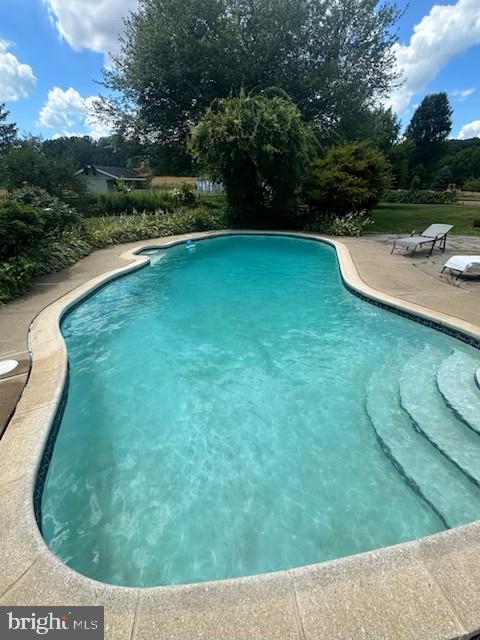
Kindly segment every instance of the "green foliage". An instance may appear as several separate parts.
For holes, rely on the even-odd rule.
[[[415,144],[410,140],[405,140],[395,145],[389,150],[387,157],[392,168],[393,184],[399,188],[409,188],[412,178],[411,173],[411,168],[414,161],[415,149]]]
[[[12,123],[7,123],[6,120],[10,114],[6,109],[4,104],[0,104],[0,155],[5,153],[13,146],[17,139],[17,133],[18,133],[16,124]]]
[[[107,216],[130,215],[142,212],[154,213],[158,211],[163,213],[168,212],[172,212],[177,204],[175,198],[168,192],[156,190],[146,190],[141,189],[128,192],[112,192],[96,194],[84,194],[77,199],[70,200],[84,216]]]
[[[33,259],[23,256],[17,256],[4,260],[0,260],[0,305],[3,304],[27,291],[35,274],[37,265]]]
[[[354,140],[363,140],[367,141],[373,146],[387,154],[398,139],[401,127],[400,120],[390,107],[387,109],[380,107],[373,109],[369,109],[359,117],[356,113],[347,138]]]
[[[460,151],[450,158],[446,159],[451,167],[452,175],[452,181],[462,186],[467,180],[480,177],[480,143]]]
[[[179,187],[176,187],[170,191],[170,197],[172,198],[174,203],[178,206],[193,206],[197,204],[198,198],[195,192],[191,186],[183,182]]]
[[[0,205],[0,304],[27,291],[33,277],[55,271],[74,264],[78,259],[90,252],[91,246],[85,235],[84,229],[79,225],[79,217],[77,213],[61,201],[36,187],[26,187],[9,195]]]
[[[415,192],[421,190],[422,184],[422,182],[419,176],[420,175],[415,175],[412,179],[410,186],[410,190],[411,192]]]
[[[215,101],[197,126],[192,130],[191,151],[201,170],[206,172],[212,179],[223,181],[226,191],[228,203],[233,213],[247,221],[250,217],[279,221],[296,213],[300,191],[305,173],[309,165],[313,147],[313,138],[309,127],[305,125],[298,109],[285,94],[273,91],[256,95],[249,95],[242,91],[239,97],[232,97]]]
[[[306,200],[311,207],[320,213],[342,215],[370,208],[379,201],[383,193],[390,185],[390,168],[384,156],[381,152],[371,148],[368,144],[356,142],[330,148],[323,158],[319,158],[314,162],[306,192]]]
[[[437,171],[434,177],[430,186],[432,190],[441,191],[446,191],[452,182],[452,170],[450,166],[446,165]]]
[[[72,163],[65,160],[58,160],[48,157],[44,152],[40,141],[33,139],[23,140],[20,145],[13,147],[0,158],[0,183],[10,190],[18,188],[26,183],[43,188],[53,195],[60,196],[66,192],[80,192],[85,189],[85,183],[82,177],[75,175],[76,166]]]
[[[161,237],[199,231],[221,229],[228,226],[227,219],[222,209],[200,207],[194,209],[182,210],[172,215],[162,214],[141,214],[133,216],[121,216],[88,220],[88,236],[93,245],[100,248],[114,244]]]
[[[359,237],[373,221],[368,215],[367,211],[359,211],[357,212],[351,212],[343,216],[327,215],[323,215],[315,214],[305,227],[305,231],[311,231],[328,235],[339,236]]]
[[[21,188],[13,190],[9,195],[8,200],[23,205],[27,205],[40,210],[45,232],[49,232],[55,230],[59,230],[79,224],[80,220],[80,216],[76,210],[55,196],[50,195],[47,191],[39,187],[24,184]]]
[[[467,191],[480,192],[480,177],[476,178],[472,178],[466,181],[465,182],[463,186],[464,190]]]
[[[23,206],[11,201],[5,201],[0,206],[0,261],[13,257],[26,248],[36,243],[41,239],[43,232],[43,222],[42,215],[40,211],[28,206]]]
[[[395,76],[393,44],[396,40],[394,25],[399,14],[393,2],[386,0],[380,7],[375,0],[237,0],[184,2],[180,0],[140,0],[138,8],[127,18],[122,50],[105,73],[104,83],[117,97],[103,103],[103,108],[121,124],[168,144],[184,138],[193,123],[198,122],[213,100],[236,94],[242,89],[258,91],[273,85],[283,88],[292,96],[307,120],[313,122],[322,134],[332,130],[341,132],[344,120],[350,121],[388,91]]]
[[[385,192],[382,199],[383,202],[392,203],[415,204],[450,204],[457,201],[457,196],[455,192],[441,191],[434,191],[413,189],[411,190],[390,190]]]
[[[413,117],[406,131],[406,137],[414,142],[416,146],[430,145],[444,141],[450,133],[452,128],[452,117],[453,111],[450,105],[447,93],[437,93],[426,96],[415,112]]]

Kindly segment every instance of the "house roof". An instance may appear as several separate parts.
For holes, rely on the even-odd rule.
[[[86,175],[93,175],[100,174],[114,179],[133,180],[145,181],[147,179],[135,171],[123,167],[92,165],[86,165],[77,171],[77,175],[83,173]]]

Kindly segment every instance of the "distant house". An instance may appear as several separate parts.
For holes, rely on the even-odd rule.
[[[115,184],[118,180],[122,180],[132,189],[139,189],[145,186],[147,179],[136,172],[126,168],[120,167],[93,165],[85,165],[75,173],[78,175],[84,174],[86,180],[88,189],[92,192],[99,193],[109,192],[115,190]]]

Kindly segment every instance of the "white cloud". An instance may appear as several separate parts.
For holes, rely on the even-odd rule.
[[[72,87],[66,90],[54,86],[49,92],[47,101],[40,112],[38,124],[48,128],[61,129],[61,133],[57,132],[54,137],[87,135],[97,138],[109,135],[111,130],[107,122],[100,122],[92,110],[97,96],[82,97],[78,91]],[[87,129],[84,134],[67,130],[80,125]]]
[[[414,28],[414,32],[408,44],[396,44],[394,47],[397,59],[397,65],[405,80],[404,84],[391,95],[389,103],[397,113],[404,113],[414,95],[422,91],[448,63],[452,58],[473,46],[480,43],[480,0],[457,0],[456,4],[446,5],[434,5],[431,10]]]
[[[480,138],[480,120],[476,120],[463,126],[459,134],[459,139],[468,139],[478,137]]]
[[[36,79],[30,66],[22,63],[9,51],[10,43],[0,39],[0,102],[14,101],[28,96],[34,89],[36,85]]]
[[[43,0],[49,11],[52,20],[61,37],[73,48],[77,50],[87,49],[104,54],[118,49],[118,36],[123,30],[123,19],[129,11],[136,8],[139,0]]]
[[[459,101],[463,101],[467,98],[472,95],[476,92],[476,88],[472,88],[468,89],[460,90],[454,90],[451,95]]]

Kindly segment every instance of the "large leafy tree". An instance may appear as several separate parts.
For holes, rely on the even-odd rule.
[[[27,183],[44,189],[53,195],[62,195],[66,192],[82,192],[85,188],[84,178],[75,175],[76,164],[67,160],[48,157],[43,151],[41,141],[36,138],[27,138],[8,151],[0,160],[0,183],[11,191],[22,186]]]
[[[273,85],[283,88],[291,95],[306,119],[314,123],[322,133],[341,129],[344,120],[362,112],[388,91],[395,79],[393,44],[396,38],[391,27],[399,14],[393,2],[387,0],[379,7],[376,0],[140,0],[138,9],[128,17],[120,54],[113,59],[113,64],[105,75],[105,84],[117,97],[102,106],[114,119],[135,127],[148,139],[171,143],[183,138],[215,98],[237,94],[242,89],[258,91]]]
[[[5,109],[5,104],[0,104],[0,154],[4,153],[12,147],[15,142],[17,138],[17,129],[16,124],[5,122],[9,116],[9,112]]]
[[[295,216],[304,175],[309,166],[314,148],[313,136],[309,127],[303,121],[299,110],[284,92],[267,91],[257,95],[251,95],[241,92],[240,96],[216,100],[193,130],[191,144],[192,153],[201,168],[214,178],[224,182],[229,205],[233,213],[241,216],[243,220],[262,220],[271,224],[284,222],[286,216]]]
[[[448,98],[447,94],[442,92],[426,96],[415,112],[405,134],[407,139],[411,140],[419,147],[439,143],[446,140],[452,129],[452,117],[453,111]]]

